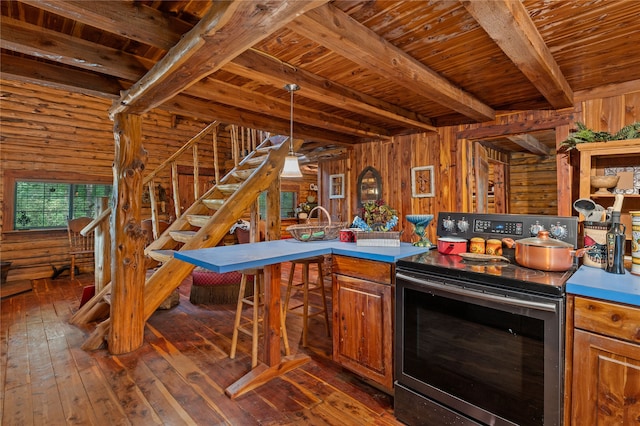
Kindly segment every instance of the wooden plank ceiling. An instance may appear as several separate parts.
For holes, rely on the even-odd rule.
[[[116,1],[2,0],[1,4],[1,78],[26,81],[114,100],[113,107],[105,115],[125,112],[138,114],[157,108],[210,122],[214,120],[285,134],[289,133],[290,97],[283,85],[294,82],[302,88],[295,94],[294,137],[305,139],[306,150],[338,146],[433,130],[440,126],[489,121],[504,111],[571,108],[575,100],[604,87],[623,87],[626,91],[640,90],[640,18],[639,0],[550,1],[546,0],[375,1],[309,0],[237,0],[225,2],[193,1]],[[532,136],[513,139],[501,149],[539,152],[556,143],[551,136],[539,141]]]

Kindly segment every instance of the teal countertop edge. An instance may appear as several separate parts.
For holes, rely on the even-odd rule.
[[[326,254],[336,254],[377,261],[395,263],[398,259],[427,251],[425,247],[415,247],[408,243],[401,243],[400,247],[367,247],[359,246],[355,243],[345,243],[338,240],[324,241],[302,242],[291,239],[217,247],[183,251],[174,253],[175,258],[220,273],[235,271],[243,269],[257,268],[273,264]]]
[[[571,294],[596,298],[604,300],[638,306],[640,306],[640,276],[634,275],[625,270],[625,275],[608,273],[601,269],[584,266],[581,266],[568,280],[566,284],[566,292]]]

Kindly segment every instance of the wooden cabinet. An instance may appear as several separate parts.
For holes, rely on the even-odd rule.
[[[591,175],[605,175],[605,169],[612,168],[624,169],[626,174],[630,174],[633,181],[633,168],[640,168],[640,139],[627,140],[578,144],[576,147],[580,153],[580,171],[579,198],[592,198],[597,203],[606,208],[613,205],[614,194],[598,194],[596,189],[591,187],[590,180]],[[621,217],[621,221],[627,228],[627,240],[631,240],[631,219],[628,211],[635,210],[640,210],[640,195],[636,189],[635,194],[625,194]],[[640,175],[635,177],[640,179]]]
[[[568,353],[572,361],[567,369],[570,400],[568,425],[626,425],[637,424],[640,420],[640,308],[578,296],[569,296],[569,306],[573,305],[572,332],[568,337]]]
[[[395,281],[395,264],[334,255],[332,268],[333,274],[333,359],[344,367],[356,373],[384,391],[392,392],[393,388],[393,289]]]

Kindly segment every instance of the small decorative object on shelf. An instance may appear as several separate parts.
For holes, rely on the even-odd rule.
[[[409,215],[405,215],[407,220],[414,225],[414,232],[420,239],[412,244],[415,246],[430,248],[434,248],[434,246],[426,235],[426,229],[433,219],[435,215],[427,214],[413,214]]]
[[[401,232],[395,232],[391,231],[398,223],[397,211],[389,206],[385,204],[383,200],[363,202],[361,216],[356,216],[353,221],[352,226],[366,232],[358,232],[356,242],[358,246],[381,246],[400,247],[400,236]]]
[[[598,189],[597,194],[611,194],[610,189],[616,187],[619,180],[619,176],[597,176],[593,175],[595,176],[591,176],[590,181],[591,186]]]

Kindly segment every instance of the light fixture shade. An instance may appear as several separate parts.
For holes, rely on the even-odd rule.
[[[298,159],[293,153],[286,156],[284,166],[280,176],[284,178],[297,178],[303,176],[300,169]]]

